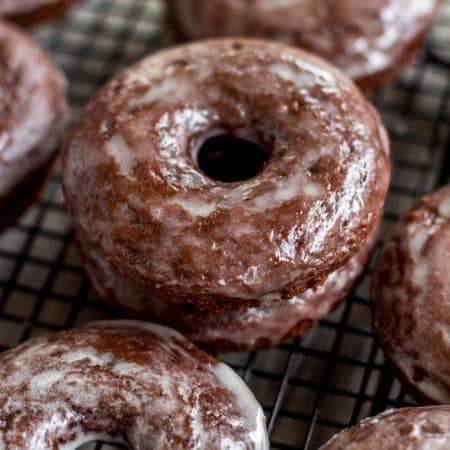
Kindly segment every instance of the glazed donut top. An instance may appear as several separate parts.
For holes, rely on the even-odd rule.
[[[43,50],[17,29],[10,25],[0,21],[0,179],[0,200],[8,194],[14,186],[29,172],[47,162],[54,151],[61,137],[67,119],[66,86],[63,76]]]
[[[375,316],[375,325],[384,349],[393,362],[412,385],[418,388],[421,393],[436,402],[450,402],[450,372],[447,362],[450,357],[449,325],[450,321],[450,306],[448,300],[450,296],[450,185],[424,198],[420,205],[405,215],[401,221],[394,227],[381,253],[374,280],[374,295],[376,303]]]
[[[450,449],[450,406],[431,406],[419,408],[406,408],[394,410],[390,410],[375,417],[364,420],[355,427],[344,430],[336,435],[319,450],[445,450]]]
[[[11,450],[74,450],[84,443],[96,439],[122,441],[132,450],[170,449],[183,450],[269,449],[262,410],[242,380],[231,369],[200,350],[176,332],[167,328],[147,323],[121,321],[96,323],[82,329],[61,332],[52,336],[32,340],[0,355],[0,448]]]
[[[311,280],[329,273],[347,261],[360,247],[379,217],[386,193],[389,176],[388,140],[378,115],[349,80],[339,72],[307,53],[278,44],[249,40],[219,40],[188,45],[163,52],[145,59],[108,84],[85,110],[66,148],[63,164],[63,182],[68,205],[81,238],[91,245],[98,245],[103,257],[124,274],[164,294],[167,301],[200,302],[205,300],[288,298],[305,289]],[[259,142],[269,153],[268,162],[257,176],[246,181],[226,183],[210,179],[196,165],[196,150],[206,138],[221,131]]]
[[[398,60],[408,43],[427,29],[436,12],[438,0],[249,0],[168,0],[169,10],[175,16],[183,34],[192,39],[223,36],[245,36],[264,37],[309,49],[341,68],[354,79],[360,79],[385,70]]]

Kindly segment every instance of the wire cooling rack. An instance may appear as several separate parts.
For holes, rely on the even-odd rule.
[[[248,354],[235,354],[222,357],[243,376],[265,409],[273,449],[316,449],[336,431],[388,408],[411,403],[385,363],[373,335],[371,325],[370,276],[376,254],[381,246],[379,242],[371,263],[348,299],[336,312],[303,338],[275,349]],[[74,326],[96,319],[114,318],[115,314],[98,300],[84,274],[74,245],[70,221],[66,213],[60,188],[60,177],[57,170],[40,202],[28,211],[19,224],[0,235],[0,349],[5,349],[31,337]],[[417,198],[445,182],[450,171],[450,0],[444,0],[441,17],[435,27],[423,56],[415,66],[407,71],[399,84],[382,92],[375,100],[384,118],[393,142],[392,156],[394,165],[392,184],[380,238],[399,216],[416,202]],[[74,9],[62,22],[36,30],[35,34],[67,74],[70,81],[70,97],[74,117],[93,92],[120,69],[143,56],[170,43],[163,25],[163,3],[159,0],[87,0]],[[85,448],[109,450],[123,447],[97,443]]]

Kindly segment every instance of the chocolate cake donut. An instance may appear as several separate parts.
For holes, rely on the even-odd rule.
[[[81,245],[85,268],[99,296],[113,306],[118,306],[126,312],[130,311],[138,316],[170,326],[180,331],[187,337],[202,346],[216,352],[249,351],[278,345],[302,335],[333,310],[347,294],[362,271],[367,260],[375,238],[374,231],[356,255],[340,268],[328,276],[322,285],[308,289],[298,296],[284,302],[268,302],[243,311],[217,312],[202,311],[191,305],[174,305],[156,300],[149,289],[122,276],[109,264],[101,258],[90,248],[85,248]]]
[[[215,37],[236,36],[258,37],[279,41],[304,48],[316,53],[342,69],[365,91],[373,91],[395,78],[420,50],[437,11],[439,0],[291,0],[287,1],[255,0],[167,0],[167,7],[170,21],[179,37],[191,40]]]
[[[443,450],[450,448],[450,406],[433,406],[418,408],[406,408],[394,410],[390,410],[372,418],[365,419],[356,426],[342,431],[336,435],[326,444],[319,450]]]
[[[60,142],[67,118],[66,85],[63,76],[43,50],[20,31],[8,24],[0,21],[0,94],[1,98],[0,115],[0,229],[13,223],[26,207],[35,199],[46,179],[56,150]]]
[[[325,280],[328,275],[341,267],[361,248],[380,217],[389,181],[389,145],[387,135],[378,115],[348,78],[322,61],[302,51],[278,44],[251,40],[227,39],[193,44],[161,52],[141,61],[104,87],[85,109],[68,142],[63,157],[63,187],[79,240],[126,277],[148,287],[157,299],[173,303],[190,303],[201,309],[221,311],[247,308],[265,301],[288,299]],[[219,133],[255,143],[264,149],[267,159],[258,175],[242,181],[224,182],[210,177],[197,165],[198,151],[206,141]]]
[[[122,321],[94,323],[82,329],[65,331],[46,337],[37,338],[0,355],[0,447],[9,450],[74,450],[84,443],[96,440],[123,442],[132,450],[170,449],[175,450],[203,449],[210,450],[237,448],[264,450],[269,448],[263,411],[246,385],[229,367],[200,350],[175,331],[149,323]]]
[[[434,402],[445,403],[450,402],[450,373],[448,369],[448,361],[450,357],[450,307],[448,301],[450,294],[449,260],[450,248],[450,185],[424,198],[418,206],[406,214],[393,229],[382,251],[374,279],[375,319],[375,327],[382,347],[401,379],[423,397]]]
[[[0,17],[6,18],[22,25],[31,25],[36,23],[53,19],[60,16],[74,3],[79,0],[0,0]]]

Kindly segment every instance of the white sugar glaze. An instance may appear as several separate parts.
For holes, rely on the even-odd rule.
[[[217,313],[193,310],[185,305],[175,306],[156,300],[149,289],[138,285],[118,274],[110,264],[103,260],[93,247],[83,247],[82,251],[87,271],[98,293],[103,299],[140,314],[145,314],[153,320],[172,326],[194,341],[207,345],[212,349],[219,343],[233,349],[253,350],[257,345],[277,345],[298,325],[306,321],[314,322],[321,319],[331,312],[345,296],[363,269],[373,244],[377,230],[375,229],[360,251],[346,265],[329,275],[323,284],[307,290],[301,295],[282,302],[274,302],[274,299],[267,299],[258,306],[243,311],[226,313],[222,312]],[[250,268],[244,276],[251,277],[256,275]]]
[[[245,36],[271,39],[308,49],[332,62],[356,80],[381,72],[396,64],[411,43],[427,29],[435,13],[438,2],[434,0],[372,0],[368,1],[354,0],[255,0],[250,2],[246,0],[169,0],[169,10],[175,23],[183,35],[191,39],[197,39],[224,36]],[[219,7],[222,12],[219,18],[216,13]]]
[[[362,420],[358,425],[344,430],[332,437],[320,450],[371,450],[375,449],[380,450],[447,450],[450,445],[450,406],[430,406],[415,408],[404,408],[386,411],[379,415]]]
[[[168,302],[201,304],[213,298],[225,303],[234,298],[242,302],[271,298],[286,299],[301,291],[318,276],[324,276],[340,266],[357,252],[380,215],[386,194],[390,172],[388,138],[377,114],[348,79],[334,69],[309,54],[276,44],[250,40],[217,40],[179,47],[146,58],[111,82],[87,109],[71,138],[63,159],[63,182],[68,205],[73,217],[78,238],[87,246],[97,246],[104,257],[119,272],[152,289],[158,298]],[[223,183],[207,177],[197,166],[195,155],[200,143],[219,130],[261,143],[271,154],[261,173],[251,179],[234,183]]]
[[[421,204],[405,215],[393,229],[382,252],[374,280],[374,295],[376,302],[375,325],[384,350],[406,380],[423,395],[435,402],[444,403],[450,402],[450,376],[447,365],[450,354],[450,310],[448,300],[450,293],[449,265],[450,257],[450,222],[446,212],[450,199],[450,188],[447,186],[431,194],[423,199]]]
[[[0,126],[0,200],[28,175],[49,161],[61,138],[67,116],[67,106],[65,100],[65,81],[62,75],[42,49],[17,29],[5,23],[0,23],[0,112],[2,119]],[[0,15],[3,4],[0,0]]]
[[[82,329],[63,332],[46,338],[38,338],[0,355],[0,374],[2,381],[0,390],[0,450],[75,450],[80,445],[97,438],[124,442],[133,450],[176,449],[183,450],[200,449],[269,449],[262,410],[244,383],[232,370],[197,349],[177,332],[154,324],[129,321],[93,323]]]

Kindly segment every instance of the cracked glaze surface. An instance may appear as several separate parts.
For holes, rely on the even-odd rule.
[[[17,186],[31,173],[48,163],[51,159],[61,138],[67,118],[66,87],[64,78],[42,49],[16,28],[0,21],[0,205]]]
[[[93,323],[82,329],[65,331],[47,337],[34,339],[0,355],[0,449],[11,450],[76,450],[79,445],[97,438],[124,442],[133,450],[169,449],[180,450],[220,449],[265,450],[269,448],[265,428],[263,411],[242,380],[231,369],[200,350],[175,331],[153,324],[129,321]]]
[[[395,67],[401,60],[411,45],[429,29],[437,10],[438,0],[241,0],[168,0],[168,13],[182,35],[190,39],[224,36],[248,36],[265,38],[279,41],[305,48],[320,55],[342,69],[350,76],[358,81]]]
[[[450,308],[449,304],[450,290],[449,266],[450,256],[450,185],[424,198],[419,206],[407,213],[393,229],[383,249],[374,278],[375,318],[375,326],[383,348],[389,358],[408,384],[418,390],[423,396],[436,402],[445,403],[450,402],[450,370],[448,364],[450,356]]]
[[[131,281],[117,273],[112,266],[98,256],[93,248],[82,248],[85,267],[99,295],[114,306],[118,305],[146,317],[177,329],[190,339],[210,349],[221,352],[230,351],[250,351],[260,348],[274,346],[303,334],[333,310],[342,299],[346,296],[363,269],[373,245],[378,227],[377,226],[357,254],[339,269],[328,276],[323,284],[307,290],[300,295],[285,302],[271,302],[242,311],[221,312],[217,313],[199,310],[189,305],[171,305],[154,299],[149,289]]]
[[[357,426],[346,429],[336,435],[319,450],[371,450],[375,449],[380,450],[447,450],[450,446],[450,406],[431,406],[419,408],[405,408],[387,411],[377,416],[363,420]]]
[[[290,298],[342,265],[360,248],[377,221],[383,206],[390,174],[388,140],[378,115],[349,80],[328,65],[306,53],[282,45],[250,40],[218,40],[176,48],[147,58],[122,74],[103,89],[85,110],[68,143],[63,160],[63,181],[66,197],[80,240],[87,245],[99,245],[101,256],[121,273],[151,288],[158,298],[171,302],[193,303],[205,309],[244,301]],[[193,155],[201,141],[219,129],[257,141],[270,150],[269,160],[260,174],[250,180],[234,183],[224,183],[210,179],[197,168]]]

